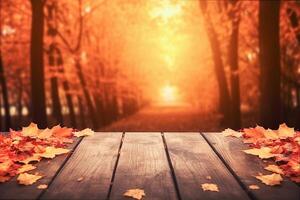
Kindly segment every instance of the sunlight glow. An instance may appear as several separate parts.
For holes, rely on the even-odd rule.
[[[175,17],[181,14],[182,13],[182,9],[181,4],[175,4],[170,1],[171,0],[166,0],[159,3],[162,4],[158,6],[150,12],[150,14],[152,17],[153,18],[161,18],[163,22],[167,23],[170,19]]]
[[[169,85],[164,86],[161,90],[161,94],[162,100],[164,103],[172,103],[176,102],[178,98],[178,94],[177,87]]]

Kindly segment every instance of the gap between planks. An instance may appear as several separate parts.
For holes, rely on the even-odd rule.
[[[172,178],[175,188],[176,193],[178,200],[181,200],[182,199],[180,193],[178,184],[175,173],[169,153],[167,144],[165,139],[164,134],[162,131],[161,134],[164,146],[165,152],[167,159],[168,163],[171,173]]]
[[[57,176],[63,168],[64,166],[71,157],[76,149],[80,144],[84,138],[85,137],[81,137],[77,143],[73,148],[66,158],[63,162],[59,168],[56,172],[52,179],[49,182],[47,187],[49,188],[50,186],[53,182]],[[46,191],[47,190],[42,190],[42,192],[38,195],[37,199],[40,199]]]
[[[225,160],[222,156],[210,142],[205,136],[204,134],[200,133],[201,137],[205,138],[204,139],[208,144],[213,151],[218,157],[226,167],[233,176],[238,183],[245,192],[246,192],[250,199],[255,200],[256,200],[256,199],[252,193],[248,190],[246,185],[244,185],[242,181],[241,181],[239,177],[230,166]]]
[[[120,154],[122,147],[125,135],[125,132],[123,132],[122,135],[119,148],[118,151],[117,157],[114,168],[112,175],[112,176],[109,189],[107,196],[107,198],[105,199],[109,200],[110,198],[112,189],[115,176],[115,175],[119,161],[120,157]]]

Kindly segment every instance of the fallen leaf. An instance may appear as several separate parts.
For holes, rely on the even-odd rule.
[[[0,176],[0,183],[2,183],[10,180],[12,178],[9,176]]]
[[[240,138],[243,134],[244,133],[233,130],[229,128],[225,129],[222,133],[223,136],[228,137],[228,136]]]
[[[249,189],[256,190],[260,189],[261,188],[257,185],[249,185]]]
[[[68,153],[70,150],[62,148],[58,148],[51,146],[50,147],[46,147],[45,150],[45,152],[38,155],[45,158],[53,158],[57,155]]]
[[[206,177],[207,180],[211,180],[212,179],[211,176],[206,176]]]
[[[277,185],[279,185],[283,179],[282,179],[281,175],[274,173],[270,175],[264,175],[254,176],[258,179],[261,180],[264,184],[272,186]]]
[[[140,200],[144,197],[142,196],[146,196],[144,190],[140,189],[130,189],[126,191],[123,195],[127,197],[131,197],[131,198]]]
[[[260,157],[258,158],[265,159],[271,158],[276,156],[276,154],[272,154],[271,152],[271,148],[267,147],[263,147],[261,148],[256,148],[245,150],[243,150],[245,153],[258,156]]]
[[[205,184],[201,184],[201,186],[203,190],[204,191],[208,191],[219,192],[218,186],[216,184],[204,183]]]
[[[29,164],[31,162],[38,162],[42,159],[41,158],[38,154],[35,154],[23,160],[18,161],[25,164]]]
[[[272,172],[279,174],[283,174],[283,172],[281,168],[279,166],[275,165],[268,165],[268,166],[263,169],[265,169]]]
[[[83,177],[81,177],[76,180],[79,182],[81,182],[83,179]]]
[[[284,139],[289,137],[293,137],[295,135],[295,131],[294,128],[290,128],[284,123],[280,125],[278,131],[278,133],[279,137]]]
[[[87,136],[93,136],[94,135],[94,131],[89,128],[87,128],[81,131],[77,132],[76,133],[75,131],[74,136],[78,137]]]
[[[23,173],[19,175],[17,179],[19,183],[19,184],[28,185],[32,185],[34,183],[38,180],[42,178],[43,177],[39,175],[35,175],[26,173]]]
[[[45,184],[41,184],[36,187],[39,189],[47,189],[48,187],[49,186]]]
[[[22,165],[18,170],[18,174],[24,173],[25,172],[30,171],[36,168],[37,167],[31,164],[24,164],[26,165]]]
[[[38,124],[33,123],[29,123],[31,124],[27,127],[23,127],[21,132],[23,136],[30,137],[37,137],[40,131],[37,125]]]

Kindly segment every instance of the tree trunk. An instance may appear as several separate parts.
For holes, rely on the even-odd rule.
[[[70,115],[70,122],[72,127],[77,128],[76,115],[75,117],[74,105],[73,103],[71,94],[69,92],[70,88],[69,90],[69,85],[67,80],[64,80],[63,83],[63,88],[66,95],[67,104],[69,109]]]
[[[78,101],[79,113],[79,117],[81,120],[81,127],[84,128],[86,127],[85,114],[82,102],[82,98],[79,96],[77,96]]]
[[[238,16],[234,16],[231,21],[232,25],[232,33],[230,37],[229,50],[229,58],[228,58],[231,71],[230,75],[231,93],[231,113],[232,125],[231,123],[232,128],[237,130],[240,129],[241,125],[241,120],[240,99],[240,87],[239,78],[238,51],[239,39],[238,41],[239,35],[239,26],[240,20],[235,18]]]
[[[223,62],[221,56],[220,44],[215,30],[209,15],[206,10],[206,1],[202,0],[199,0],[200,6],[201,9],[204,17],[204,21],[207,34],[207,35],[209,39],[214,63],[214,67],[218,84],[220,110],[224,117],[223,122],[225,126],[230,124],[231,118],[230,114],[231,110],[230,107],[230,96],[227,84],[227,82],[225,74]]]
[[[75,66],[76,64],[77,73],[81,86],[82,87],[84,96],[87,104],[87,108],[91,118],[94,129],[97,129],[98,127],[98,123],[96,115],[92,101],[92,99],[90,95],[87,86],[86,88],[86,83],[83,75],[82,68],[81,64],[79,60],[77,60]]]
[[[43,0],[31,0],[32,12],[32,19],[31,42],[30,50],[31,76],[31,95],[32,101],[31,99],[32,114],[33,122],[37,123],[41,128],[47,128],[46,102],[45,95],[44,71],[43,50],[43,45],[44,23],[44,14],[43,10],[44,2]]]
[[[4,68],[2,58],[1,48],[0,50],[0,81],[2,92],[3,102],[5,113],[5,119],[4,117],[5,122],[5,126],[4,130],[7,131],[11,128],[11,120],[10,111],[9,100],[7,86],[5,77],[4,72]]]
[[[63,118],[61,105],[59,96],[58,85],[58,81],[56,77],[52,77],[51,80],[51,93],[53,109],[53,114],[56,120],[59,124],[63,125]]]
[[[280,7],[280,1],[260,1],[259,12],[259,34],[260,60],[261,78],[260,82],[261,92],[261,100],[260,104],[261,118],[261,125],[268,128],[277,128],[281,120],[281,116],[280,109],[281,105],[280,94],[280,40],[279,35],[280,27],[279,29]]]

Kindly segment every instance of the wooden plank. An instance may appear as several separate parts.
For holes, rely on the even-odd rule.
[[[300,189],[297,185],[292,182],[285,179],[280,186],[269,186],[265,185],[255,178],[254,176],[259,173],[268,174],[272,174],[269,172],[264,170],[265,165],[258,157],[246,154],[242,150],[250,148],[247,145],[243,144],[241,139],[237,138],[229,137],[225,137],[218,133],[205,133],[203,134],[208,141],[223,159],[232,170],[235,175],[239,178],[241,182],[251,195],[257,199],[270,200],[300,200]],[[259,185],[260,189],[258,190],[249,190],[249,185],[254,184]]]
[[[19,185],[17,182],[17,177],[14,177],[11,181],[3,183],[0,184],[0,199],[36,199],[42,192],[42,190],[38,189],[37,188],[38,185],[43,184],[49,184],[55,176],[61,167],[64,163],[69,157],[72,153],[72,150],[70,153],[58,156],[52,160],[46,159],[44,159],[36,165],[37,169],[28,172],[34,174],[36,171],[40,174],[44,175],[44,177],[36,182],[35,184],[28,186]],[[75,137],[74,142],[67,148],[73,150],[76,145],[82,140]]]
[[[119,162],[116,171],[111,194],[109,199],[129,199],[123,196],[123,194],[126,190],[136,188],[144,189],[146,195],[146,199],[161,199],[165,200],[170,199],[177,199],[176,192],[164,147],[163,141],[160,133],[126,133],[122,147]]]
[[[165,133],[164,135],[172,164],[182,199],[207,199],[211,200],[228,199],[232,200],[235,199],[249,199],[247,194],[235,179],[232,174],[228,171],[226,167],[199,133]],[[200,186],[205,183],[213,183],[218,185],[219,192],[215,192],[203,191]],[[207,180],[207,176],[211,176],[211,180]]]
[[[106,199],[108,194],[109,188],[111,183],[111,179],[117,158],[122,137],[122,133],[97,133],[93,136],[85,137],[81,143],[50,186],[46,192],[42,195],[41,199]],[[83,180],[78,181],[79,177]]]

